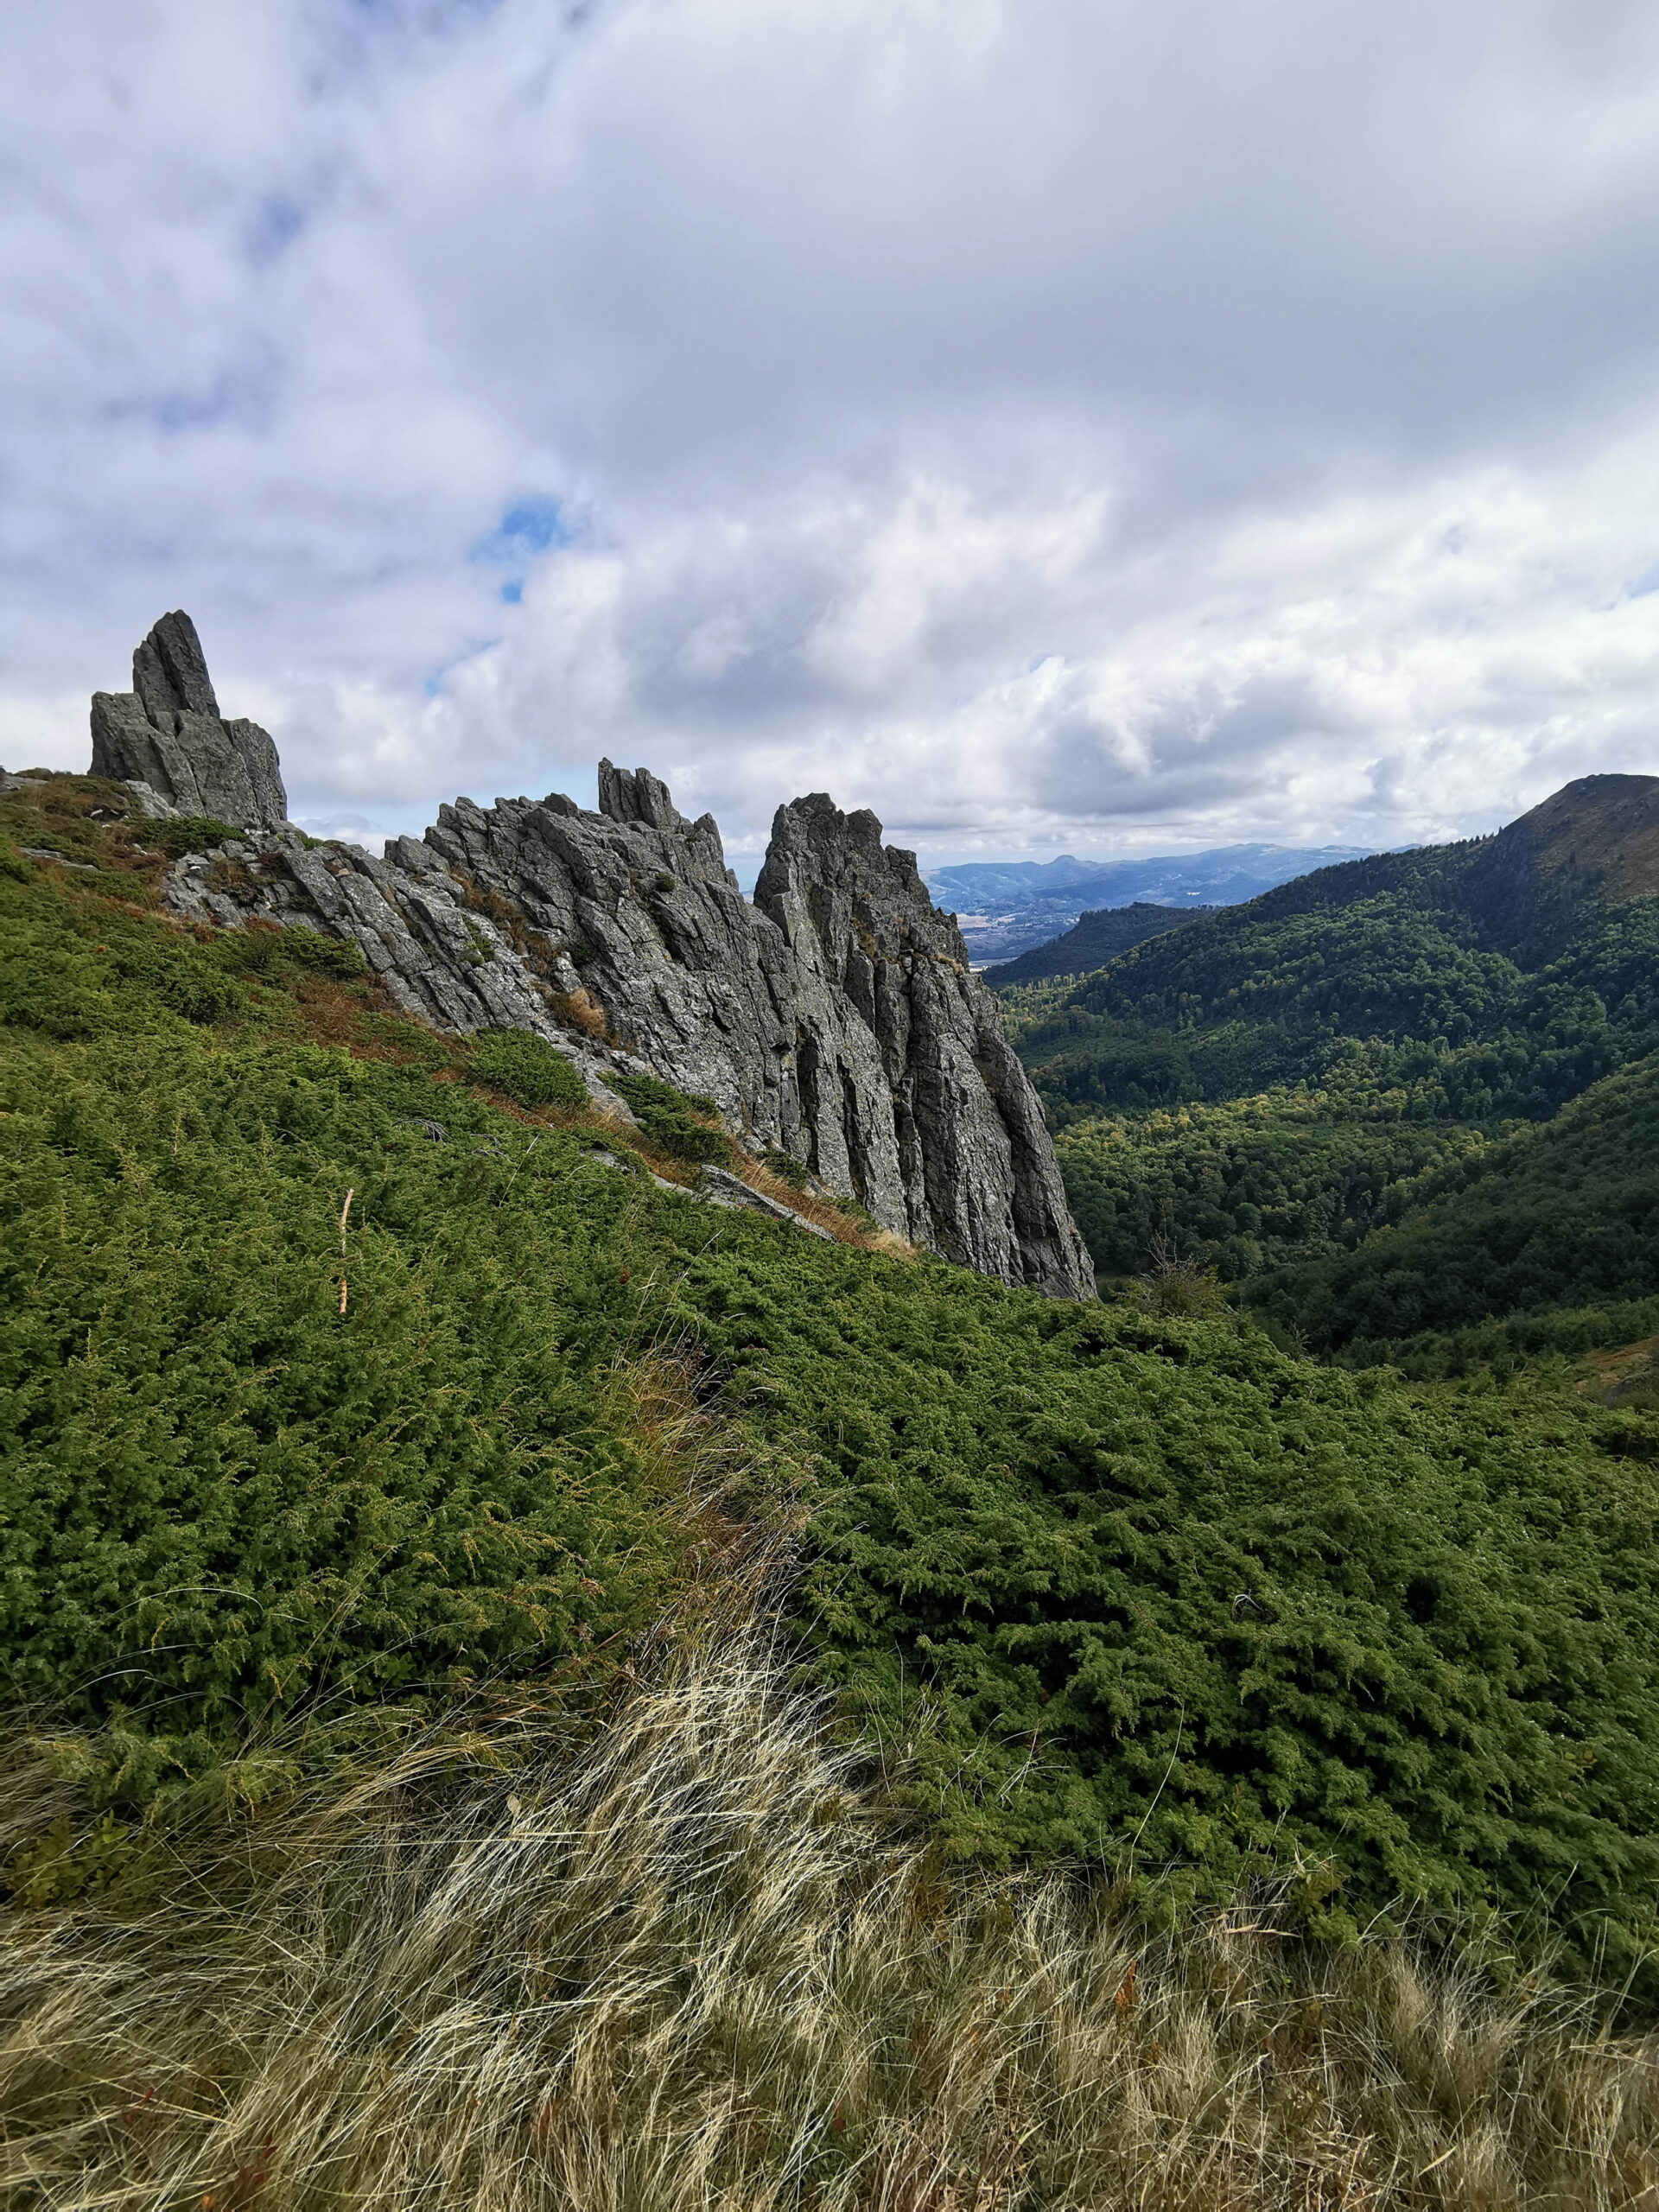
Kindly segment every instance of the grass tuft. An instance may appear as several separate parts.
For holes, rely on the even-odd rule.
[[[1593,2010],[1532,1979],[1506,1989],[1378,1936],[1334,1955],[1290,1938],[1269,1896],[1192,1916],[1154,1937],[1108,1891],[1061,1876],[963,1879],[884,1821],[851,1753],[830,1745],[762,1643],[691,1635],[624,1694],[598,1730],[552,1701],[522,1714],[510,1758],[455,1756],[454,1741],[409,1744],[346,1795],[205,1833],[146,1907],[122,1914],[89,1891],[65,1908],[13,1915],[0,1964],[0,2186],[16,2203],[399,2211],[415,2205],[584,2211],[1069,2212],[1112,2206],[1458,2207],[1651,2205],[1659,2181],[1659,2048],[1599,2033]],[[25,1757],[7,1760],[4,1811],[38,1817],[51,1786]]]

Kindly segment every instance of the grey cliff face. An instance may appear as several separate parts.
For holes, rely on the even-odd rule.
[[[911,854],[886,849],[873,814],[843,815],[822,794],[780,808],[753,906],[728,868],[713,817],[686,821],[658,778],[601,763],[597,813],[561,795],[444,805],[423,839],[391,840],[379,861],[349,845],[314,846],[286,826],[185,858],[168,873],[166,896],[178,914],[235,927],[257,917],[353,940],[398,1006],[450,1032],[518,1027],[544,1036],[577,1067],[596,1102],[625,1115],[607,1071],[645,1072],[717,1101],[732,1135],[753,1154],[782,1149],[906,1240],[984,1273],[1061,1298],[1092,1295],[1093,1269],[1068,1211],[1040,1105],[1001,1032],[996,1001],[971,975],[955,922],[934,911]],[[176,674],[156,646],[169,699],[213,695],[200,660]],[[187,720],[207,710],[181,704],[164,709]]]
[[[275,828],[284,821],[287,807],[276,747],[268,734],[249,720],[222,718],[194,624],[188,614],[176,611],[162,617],[134,653],[132,693],[94,693],[92,702],[92,773],[143,786],[138,797],[160,802],[151,811],[212,817],[239,826]]]
[[[756,907],[779,928],[795,957],[799,1007],[798,1077],[820,1174],[891,1225],[905,1219],[910,1238],[981,1272],[1072,1297],[1092,1290],[1092,1265],[1068,1211],[1041,1105],[1003,1033],[996,1000],[972,974],[956,921],[934,909],[911,852],[881,846],[881,824],[868,810],[848,817],[817,793],[779,810],[755,896]]]

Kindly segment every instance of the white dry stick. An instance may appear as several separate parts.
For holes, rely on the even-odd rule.
[[[340,1243],[342,1264],[346,1257],[346,1229],[347,1220],[354,1193],[353,1188],[348,1188],[340,1217]],[[343,1316],[346,1311],[347,1297],[347,1283],[342,1265],[342,1273],[340,1289],[339,1313]]]

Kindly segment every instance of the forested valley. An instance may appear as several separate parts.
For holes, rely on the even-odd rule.
[[[1421,1372],[1625,1341],[1653,1332],[1659,1291],[1659,897],[1654,779],[1587,778],[1489,841],[1370,858],[1324,871],[1139,946],[1092,975],[1002,990],[1012,1033],[1046,1103],[1074,1211],[1103,1277],[1128,1281],[1157,1261],[1212,1274],[1287,1343],[1362,1363],[1386,1356]]]

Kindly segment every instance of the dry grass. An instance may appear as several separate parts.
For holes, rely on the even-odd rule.
[[[739,1153],[734,1162],[735,1170],[750,1186],[829,1231],[839,1242],[861,1249],[880,1250],[899,1257],[915,1258],[916,1248],[890,1231],[855,1218],[836,1204],[780,1177],[760,1161]]]
[[[930,1851],[895,1836],[763,1649],[690,1638],[622,1697],[597,1732],[548,1711],[524,1718],[508,1771],[412,1746],[348,1797],[197,1840],[149,1907],[18,1916],[0,1961],[0,2183],[7,2204],[62,2207],[490,2208],[490,2212],[1063,2212],[1063,2208],[1353,2208],[1659,2205],[1659,2050],[1598,2036],[1588,2012],[1529,1985],[1503,1993],[1378,1939],[1335,1960],[1300,1951],[1265,1909],[1216,1913],[1155,1942],[1066,1880],[947,1881]],[[48,1786],[14,1759],[6,1787],[16,1804]]]

